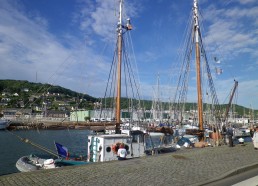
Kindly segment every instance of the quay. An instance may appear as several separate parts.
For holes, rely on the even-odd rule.
[[[253,144],[249,142],[242,145],[239,144],[231,147],[225,145],[217,147],[211,147],[187,149],[181,149],[171,153],[149,156],[122,161],[114,161],[99,163],[94,163],[86,165],[65,167],[55,169],[38,171],[25,173],[15,173],[13,174],[0,176],[0,185],[8,186],[11,185],[43,185],[116,185],[143,185],[153,186],[159,185],[188,186],[208,185],[214,181],[257,167],[258,167],[258,150],[253,149]]]
[[[15,121],[10,121],[10,125],[8,128],[8,130],[12,130],[37,129],[57,130],[68,129],[75,129],[82,130],[80,129],[90,130],[101,131],[105,129],[111,129],[115,128],[115,123],[113,122],[91,122],[81,121],[77,122],[73,121],[58,121],[52,120],[54,121],[48,120],[42,120],[38,121],[34,120],[13,120]]]

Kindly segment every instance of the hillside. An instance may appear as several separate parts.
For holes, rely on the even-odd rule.
[[[16,93],[20,94],[24,89],[28,89],[31,93],[47,93],[45,92],[54,93],[58,93],[66,95],[73,97],[81,97],[82,94],[62,87],[48,84],[37,83],[33,83],[28,81],[18,80],[0,80],[0,91],[3,92],[7,92]],[[83,98],[91,101],[95,101],[97,99],[93,97],[86,94],[85,95],[84,93]]]
[[[45,102],[53,102],[50,109],[56,109],[58,103],[66,101],[72,107],[78,106],[79,108],[83,108],[92,109],[92,105],[97,99],[93,97],[86,94],[82,94],[62,87],[48,84],[37,83],[33,83],[28,81],[18,80],[0,80],[0,91],[2,94],[0,95],[1,105],[3,105],[4,101],[9,103],[4,106],[12,108],[17,107],[22,107],[23,104],[25,108],[29,107],[33,104],[41,105]],[[81,103],[78,105],[79,101]]]
[[[93,109],[93,103],[101,100],[86,94],[82,94],[62,87],[60,86],[56,86],[48,84],[36,83],[31,82],[22,80],[0,80],[0,91],[3,95],[0,95],[0,100],[8,95],[12,95],[16,93],[20,96],[16,97],[13,97],[11,102],[7,107],[17,107],[17,103],[21,100],[25,102],[29,102],[29,98],[32,96],[37,96],[46,94],[50,94],[59,95],[49,101],[57,100],[62,101],[69,99],[74,101],[70,101],[70,106],[78,106],[78,108]],[[239,117],[250,115],[251,109],[238,105],[234,105],[234,110],[238,113]],[[150,110],[152,105],[152,100],[142,100],[143,106],[146,110]],[[196,103],[185,103],[185,110],[195,110],[197,107]],[[124,109],[128,108],[128,99],[122,97],[121,102],[121,108]],[[163,103],[163,110],[169,110],[169,103]],[[42,96],[36,103],[40,104],[44,101]],[[221,107],[225,112],[226,105],[221,105]],[[253,115],[258,116],[258,111],[255,110]],[[58,106],[54,105],[51,109],[54,109]],[[206,108],[207,104],[204,104],[204,108]],[[111,100],[110,98],[106,100]],[[79,101],[81,103],[78,105]]]

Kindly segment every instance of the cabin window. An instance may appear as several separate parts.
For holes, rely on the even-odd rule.
[[[139,135],[139,143],[143,143],[144,142],[144,138],[143,135]]]
[[[107,147],[106,150],[106,152],[111,152],[111,147]]]
[[[138,135],[133,135],[132,138],[132,143],[137,143],[138,141]]]
[[[136,142],[142,143],[144,141],[143,136],[144,135],[133,135],[132,138],[132,142],[134,143],[138,143]]]

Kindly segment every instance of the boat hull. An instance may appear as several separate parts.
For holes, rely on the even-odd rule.
[[[0,130],[4,130],[5,129],[9,126],[9,122],[6,120],[0,120]]]
[[[16,163],[16,168],[21,172],[30,172],[42,169],[43,168],[39,165],[43,165],[43,162],[47,159],[43,159],[36,157],[29,155],[31,156],[24,156],[19,159]]]
[[[83,161],[70,159],[66,160],[67,159],[54,159],[56,160],[50,159],[46,159],[40,158],[34,155],[30,155],[28,156],[24,156],[19,159],[16,163],[16,168],[21,172],[30,172],[45,169],[51,169],[66,166],[83,165],[91,163],[89,162]]]

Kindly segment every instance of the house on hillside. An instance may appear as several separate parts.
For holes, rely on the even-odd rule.
[[[23,88],[22,91],[25,92],[29,92],[29,89],[27,88]]]
[[[32,110],[31,109],[27,109],[11,108],[7,108],[3,110],[4,119],[5,118],[9,120],[25,119],[30,119],[32,114]]]

